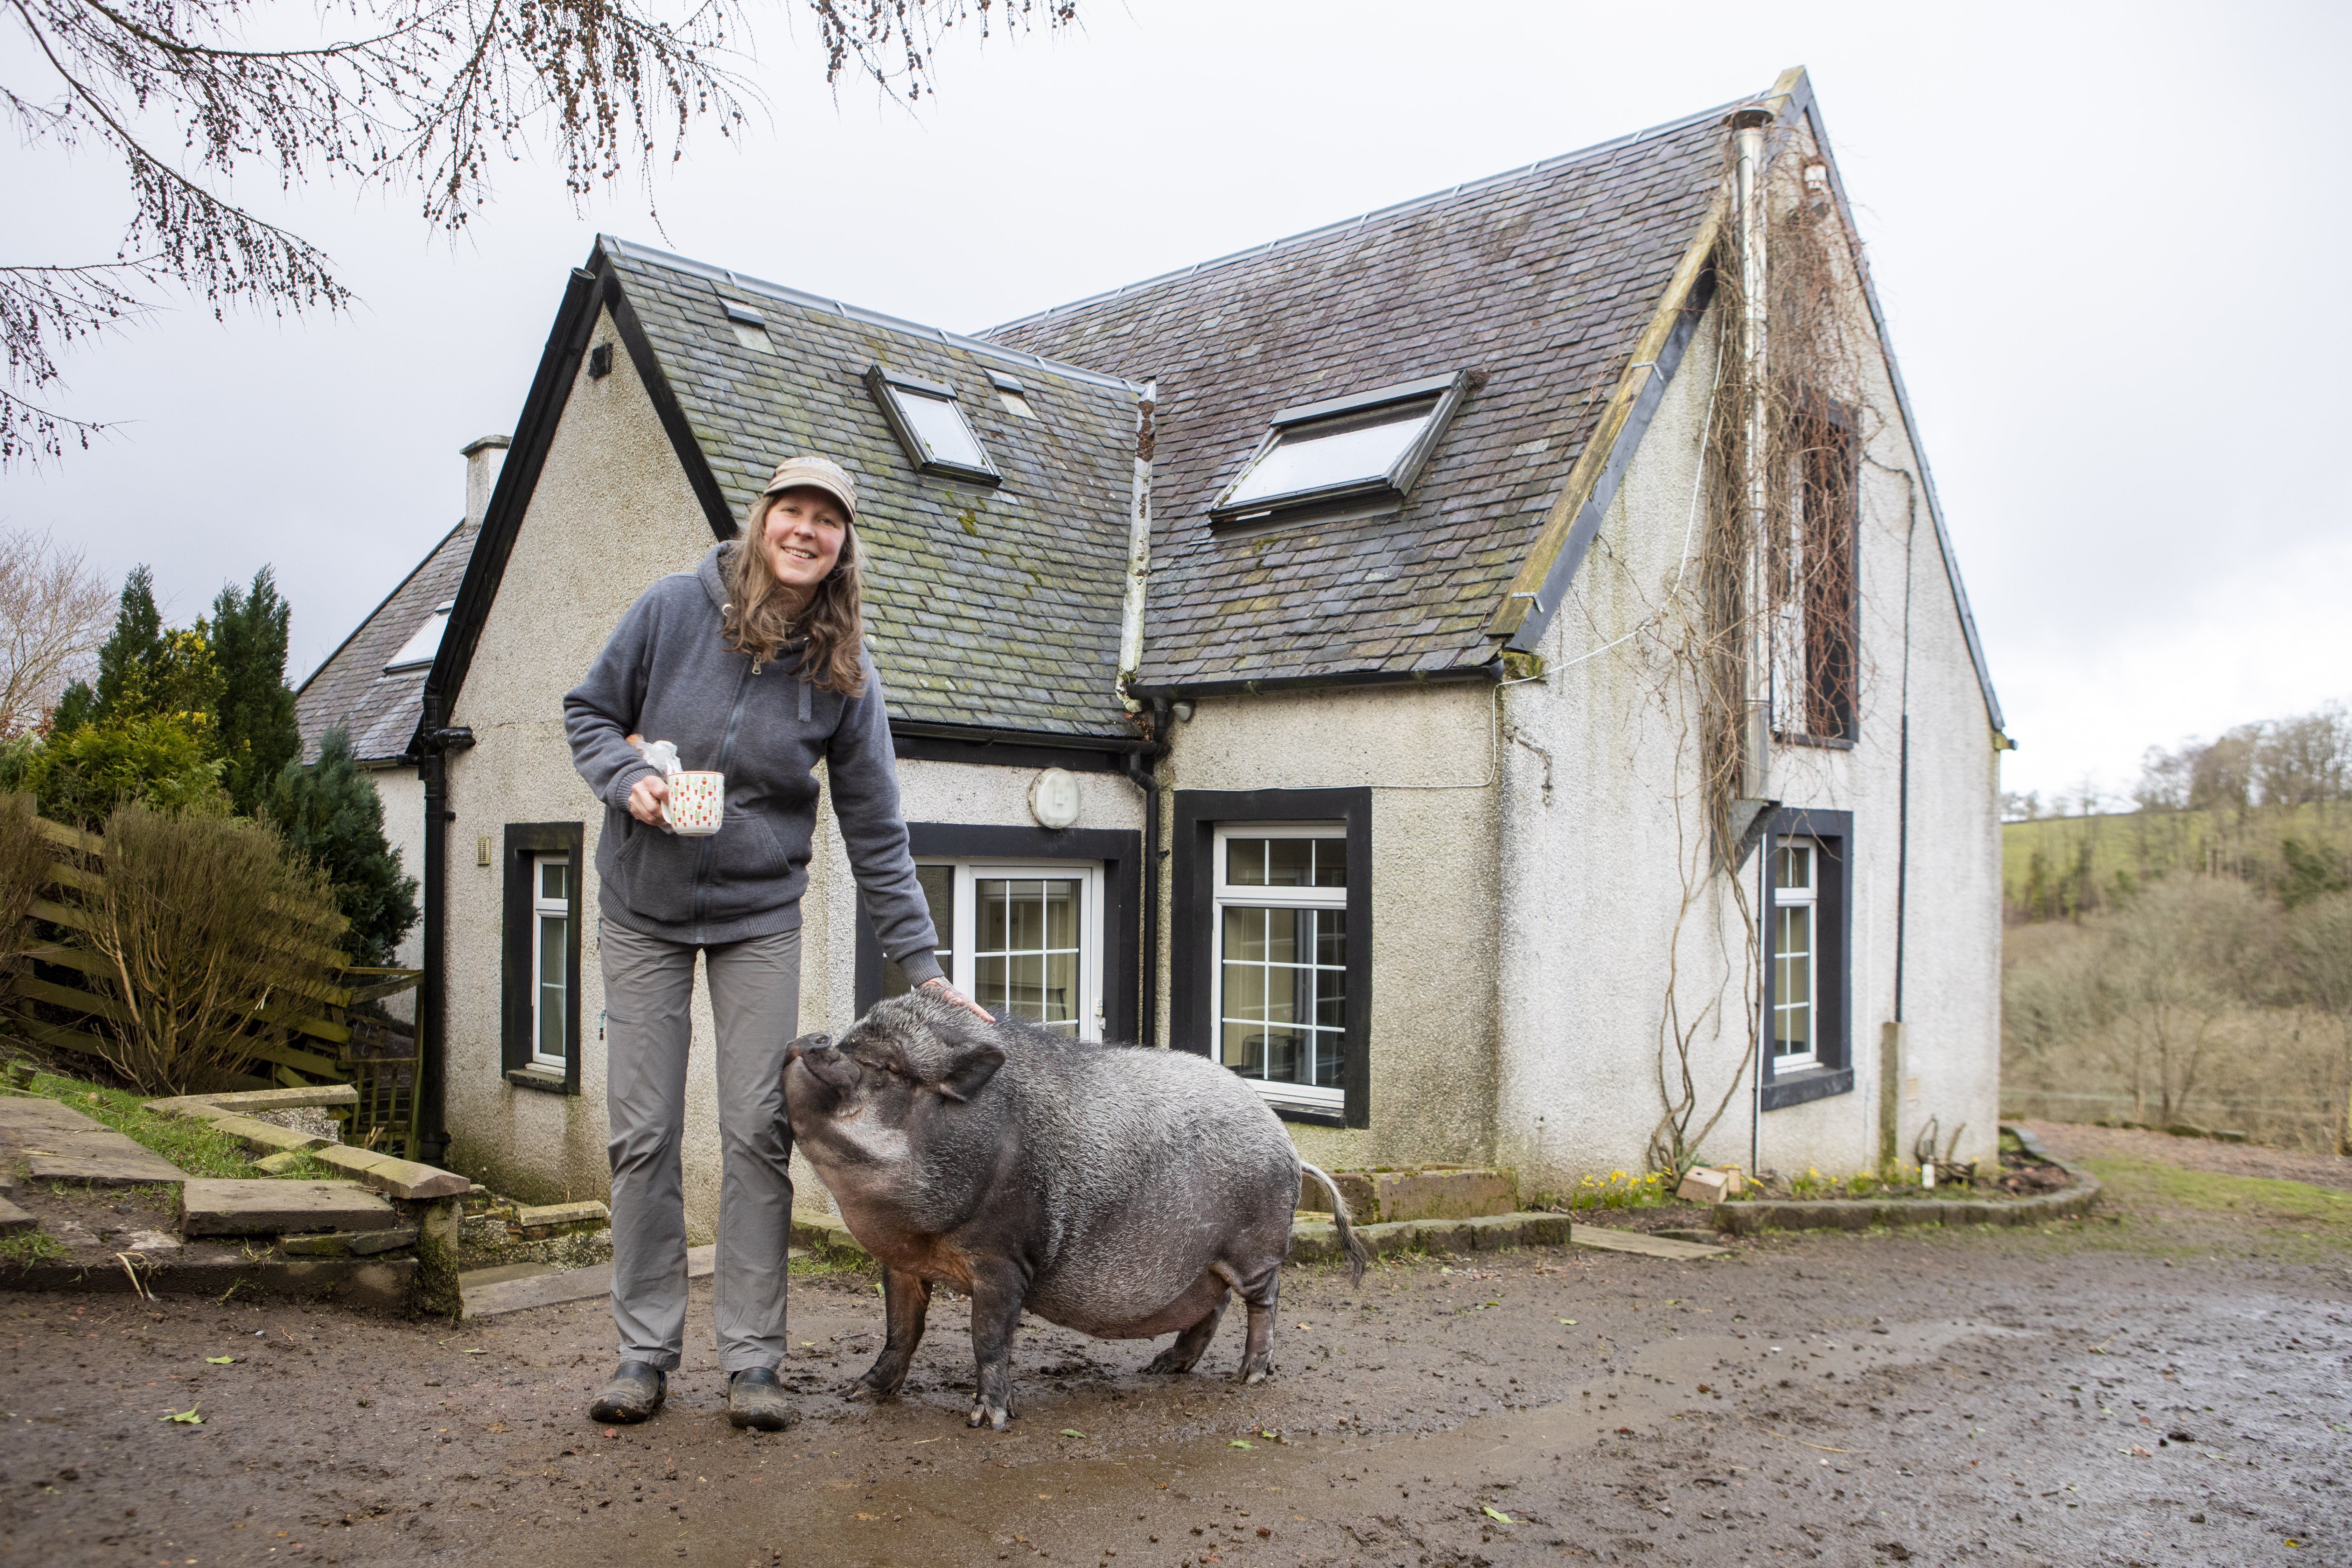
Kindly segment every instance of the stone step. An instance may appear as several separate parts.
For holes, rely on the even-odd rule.
[[[517,1208],[511,1228],[526,1240],[544,1240],[557,1236],[588,1233],[610,1226],[610,1209],[601,1202],[584,1201],[576,1203]]]
[[[1696,1258],[1722,1255],[1727,1248],[1571,1223],[1566,1215],[1544,1212],[1528,1212],[1457,1220],[1388,1222],[1353,1227],[1376,1258],[1419,1252],[1468,1253],[1525,1247],[1570,1245],[1673,1258]],[[1299,1220],[1293,1223],[1287,1261],[1294,1263],[1345,1261],[1335,1225],[1328,1221]]]
[[[278,1249],[286,1256],[314,1257],[369,1256],[415,1245],[419,1234],[417,1227],[411,1226],[362,1232],[335,1231],[282,1236]]]
[[[471,1180],[457,1173],[346,1144],[330,1143],[310,1152],[311,1157],[349,1172],[371,1187],[404,1200],[427,1200],[465,1194],[472,1189]]]
[[[322,1137],[299,1131],[238,1113],[221,1113],[207,1118],[214,1130],[236,1138],[250,1147],[273,1152],[299,1152],[324,1146],[329,1141]]]
[[[1329,1172],[1347,1204],[1351,1221],[1359,1225],[1486,1217],[1518,1212],[1519,1196],[1515,1171],[1470,1167],[1412,1167],[1390,1170],[1345,1170]],[[1329,1213],[1329,1198],[1320,1184],[1302,1173],[1298,1210],[1309,1213]]]
[[[183,1236],[231,1235],[269,1235],[331,1230],[362,1232],[394,1228],[398,1217],[389,1202],[354,1182],[271,1179],[190,1179],[185,1180],[182,1195],[181,1227]]]
[[[36,1228],[38,1223],[36,1217],[7,1199],[0,1197],[0,1235],[13,1234]]]

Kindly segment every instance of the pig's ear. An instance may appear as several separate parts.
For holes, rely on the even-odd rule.
[[[968,1101],[994,1077],[1005,1060],[1003,1050],[992,1046],[977,1046],[961,1052],[946,1076],[936,1087],[942,1096],[960,1103]]]

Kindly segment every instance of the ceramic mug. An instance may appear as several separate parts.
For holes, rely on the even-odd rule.
[[[713,771],[679,771],[667,778],[667,797],[663,807],[663,818],[675,833],[684,836],[708,836],[719,833],[723,820],[723,773]]]

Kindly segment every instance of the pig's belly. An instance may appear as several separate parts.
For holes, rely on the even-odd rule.
[[[1111,1299],[1081,1292],[1049,1289],[1033,1293],[1024,1307],[1031,1312],[1058,1325],[1103,1339],[1152,1338],[1187,1329],[1214,1308],[1227,1288],[1222,1278],[1204,1269],[1171,1297],[1159,1290],[1146,1294],[1161,1298],[1148,1307],[1132,1289],[1113,1292]]]

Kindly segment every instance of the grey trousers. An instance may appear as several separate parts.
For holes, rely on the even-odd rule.
[[[603,921],[599,939],[605,1004],[613,1260],[611,1300],[623,1358],[669,1370],[680,1365],[688,1291],[681,1152],[695,960],[703,956],[717,1031],[716,1070],[723,1164],[713,1295],[716,1336],[722,1372],[778,1366],[785,1354],[787,1263],[793,1189],[788,1166],[793,1140],[781,1089],[784,1048],[796,1033],[801,946],[798,930],[706,949],[656,939]]]

